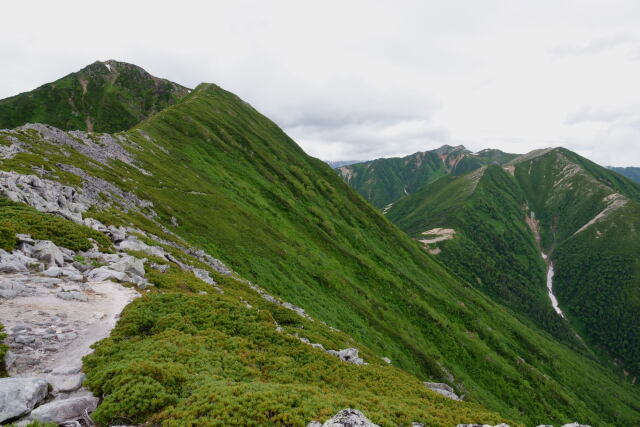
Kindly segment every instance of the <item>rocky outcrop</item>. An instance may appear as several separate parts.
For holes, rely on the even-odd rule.
[[[9,420],[14,419],[28,413],[47,396],[47,382],[39,378],[4,378],[0,380],[0,423]]]
[[[63,185],[57,182],[40,178],[34,175],[25,175],[12,172],[0,171],[0,194],[15,202],[21,202],[29,205],[42,212],[55,213],[73,221],[78,222],[82,221],[82,213],[93,203],[84,197],[76,190],[72,187]]]
[[[333,417],[322,424],[317,421],[313,421],[308,424],[307,427],[379,427],[378,425],[373,423],[361,412],[354,409],[347,408],[339,412]]]
[[[499,424],[494,426],[486,424],[458,424],[457,427],[511,427],[507,424],[503,423]]]
[[[431,390],[453,400],[462,400],[455,392],[455,390],[447,384],[443,383],[427,382],[423,382],[424,385]]]

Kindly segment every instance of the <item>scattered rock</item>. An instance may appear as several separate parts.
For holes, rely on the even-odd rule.
[[[161,272],[162,273],[166,272],[170,267],[170,265],[168,264],[162,264],[152,263],[150,266],[151,268]]]
[[[130,279],[127,274],[123,272],[113,270],[107,267],[103,266],[92,270],[87,273],[87,279],[95,281],[104,281],[109,280],[126,281]]]
[[[461,400],[459,396],[455,392],[453,388],[448,385],[444,383],[427,382],[423,382],[424,385],[431,390],[444,396],[454,400]]]
[[[362,365],[366,364],[363,359],[359,357],[357,348],[348,348],[341,350],[337,351],[333,350],[327,350],[327,353],[334,355],[338,357],[342,360],[346,362],[351,363],[358,365]]]
[[[40,378],[4,378],[0,380],[0,423],[23,415],[28,413],[40,402],[46,397],[48,388],[47,382]]]

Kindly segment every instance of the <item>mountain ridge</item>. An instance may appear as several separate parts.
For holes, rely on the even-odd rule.
[[[501,164],[517,156],[494,149],[486,149],[474,154],[462,145],[454,146],[444,145],[436,149],[419,152],[400,158],[384,158],[335,168],[344,180],[375,206],[382,209],[406,195],[415,192],[424,185],[446,174],[460,175],[472,170],[476,170],[484,165],[496,163]]]

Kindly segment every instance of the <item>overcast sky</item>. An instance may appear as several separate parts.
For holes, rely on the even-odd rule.
[[[3,1],[0,31],[0,98],[35,88],[97,60],[115,59],[138,64],[153,74],[192,87],[203,81],[213,82],[239,95],[281,126],[310,154],[326,160],[375,158],[407,154],[449,144],[462,144],[475,151],[490,147],[518,153],[549,146],[564,146],[605,165],[640,165],[640,1],[541,0],[397,1],[186,1],[19,1]]]

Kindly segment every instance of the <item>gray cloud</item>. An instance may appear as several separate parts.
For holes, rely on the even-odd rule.
[[[553,55],[560,57],[573,56],[590,55],[604,52],[623,46],[637,46],[640,41],[635,35],[629,34],[614,34],[596,38],[582,44],[568,44],[556,46],[550,50]]]
[[[547,0],[532,2],[453,0],[446,2],[410,0],[371,2],[366,0],[309,2],[292,0],[216,2],[181,1],[179,8],[171,1],[159,0],[155,2],[114,0],[98,14],[82,0],[67,0],[62,4],[54,2],[6,2],[3,11],[6,16],[29,16],[30,26],[18,19],[6,19],[0,29],[0,98],[35,88],[99,59],[113,59],[136,63],[153,74],[192,87],[203,81],[213,82],[233,92],[284,128],[309,154],[326,159],[365,158],[407,154],[447,144],[463,144],[474,150],[493,147],[512,152],[524,152],[550,144],[577,147],[596,161],[623,165],[640,164],[637,136],[640,61],[628,53],[640,52],[637,24],[640,20],[640,1],[618,0],[613,8],[609,0],[593,0],[585,4]],[[616,148],[616,159],[603,148],[610,144]],[[620,106],[614,110],[595,106]],[[63,22],[74,22],[73,26],[59,25]]]

